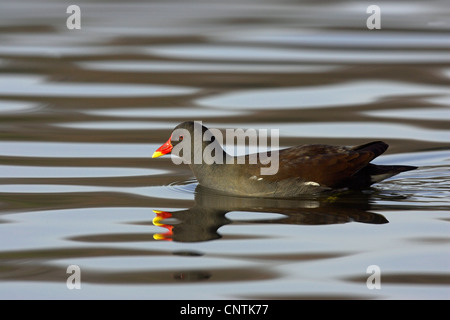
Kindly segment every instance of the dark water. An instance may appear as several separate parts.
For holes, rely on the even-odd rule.
[[[237,1],[217,2],[201,1],[121,2],[93,1],[76,3],[81,7],[81,30],[67,30],[67,4],[54,1],[0,2],[0,295],[2,299],[31,298],[235,299],[286,298],[448,299],[450,295],[449,215],[450,203],[450,51],[450,9],[445,1],[417,2],[381,1],[381,30],[367,30],[367,3],[341,1],[325,3],[282,1]],[[354,145],[382,139],[391,146],[375,163],[415,165],[420,169],[391,178],[362,194],[346,194],[326,199],[268,200],[220,196],[196,190],[197,184],[187,166],[174,166],[169,157],[150,159],[154,150],[169,138],[172,127],[185,120],[202,120],[208,127],[233,128],[280,129],[282,147],[306,143]],[[66,283],[69,265],[78,265],[81,271],[81,289],[69,290]],[[378,266],[381,289],[369,289],[370,266]]]

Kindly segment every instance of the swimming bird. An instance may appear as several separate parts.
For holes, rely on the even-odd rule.
[[[355,190],[368,189],[371,185],[403,172],[416,169],[418,167],[403,165],[379,165],[371,163],[372,160],[384,153],[389,146],[381,141],[375,141],[356,146],[336,146],[320,144],[299,145],[279,150],[239,156],[232,156],[225,152],[213,132],[219,132],[210,129],[198,122],[188,121],[176,126],[167,142],[155,151],[152,157],[154,158],[177,151],[179,156],[177,163],[185,163],[189,165],[200,185],[222,193],[239,196],[279,198],[288,198],[320,193],[327,191],[351,189]],[[268,168],[268,160],[277,161],[276,170],[262,175],[263,170]]]

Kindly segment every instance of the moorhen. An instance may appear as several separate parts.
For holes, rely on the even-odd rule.
[[[187,162],[201,186],[232,195],[258,197],[288,198],[320,193],[326,191],[346,189],[365,189],[378,182],[402,172],[416,169],[418,167],[399,165],[377,165],[369,162],[381,154],[389,147],[385,142],[377,141],[357,146],[333,146],[318,144],[296,146],[280,150],[234,157],[225,152],[211,131],[220,132],[215,129],[210,130],[198,122],[189,121],[182,123],[175,127],[168,141],[155,151],[152,158],[171,153],[181,157],[171,159],[178,164]],[[277,162],[277,171],[267,174],[261,174],[263,169],[268,167],[267,158]],[[254,161],[256,155],[259,161]]]

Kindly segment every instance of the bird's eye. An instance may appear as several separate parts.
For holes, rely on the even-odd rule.
[[[184,136],[182,135],[179,136],[179,141],[182,141],[184,138]]]

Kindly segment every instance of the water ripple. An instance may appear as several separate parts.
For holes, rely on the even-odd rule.
[[[188,59],[207,60],[244,61],[297,62],[304,63],[308,62],[317,63],[321,62],[334,64],[339,63],[372,63],[376,64],[383,63],[393,64],[420,63],[446,63],[450,61],[449,55],[445,52],[429,50],[423,51],[399,51],[377,50],[372,51],[362,50],[325,50],[298,48],[299,49],[291,49],[267,47],[257,47],[218,45],[173,45],[171,46],[155,46],[148,49],[149,53],[165,57]]]
[[[447,94],[448,88],[444,86],[422,85],[418,85],[410,83],[387,81],[360,81],[337,84],[276,89],[252,90],[243,90],[220,95],[214,95],[196,100],[198,104],[205,107],[234,108],[247,110],[264,109],[273,109],[277,108],[290,109],[319,108],[346,106],[359,106],[391,97],[400,96],[443,95]]]
[[[30,74],[26,75],[10,74],[7,76],[0,75],[0,95],[7,95],[49,97],[69,97],[73,96],[84,97],[141,97],[173,95],[187,95],[197,92],[197,88],[175,86],[155,85],[129,84],[105,83],[95,83],[59,82],[45,82],[45,77]]]

